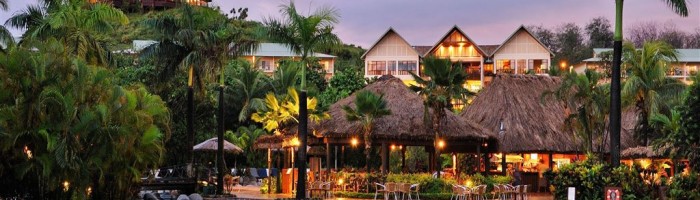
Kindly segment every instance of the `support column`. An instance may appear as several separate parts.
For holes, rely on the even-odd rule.
[[[326,180],[329,181],[330,181],[331,169],[331,151],[330,144],[328,141],[326,144]]]
[[[435,154],[434,151],[434,147],[430,146],[426,146],[425,149],[427,151],[428,155],[428,172],[431,173],[434,171],[434,158]]]
[[[501,167],[502,165],[502,173],[503,175],[507,175],[507,171],[506,158],[507,156],[505,152],[502,152]]]
[[[407,172],[406,161],[405,163],[406,159],[405,161],[406,156],[405,155],[407,147],[406,146],[402,146],[401,153],[401,160],[402,164],[401,166],[402,172]]]
[[[484,170],[484,174],[487,175],[490,173],[490,164],[489,155],[488,157],[489,153],[487,149],[483,154]]]
[[[549,160],[548,158],[549,164],[549,169],[552,170],[553,170],[553,154],[551,153],[549,153]]]
[[[389,155],[389,147],[387,142],[382,142],[381,147],[381,157],[382,161],[381,162],[381,172],[385,174],[388,173]]]
[[[341,168],[344,168],[345,166],[346,161],[345,160],[345,146],[342,146],[341,149]]]
[[[481,151],[481,145],[477,146],[477,170],[475,171],[479,172],[482,172],[481,167],[482,162]]]
[[[333,155],[334,163],[334,167],[337,172],[338,168],[338,146],[336,145],[334,145],[334,157]]]

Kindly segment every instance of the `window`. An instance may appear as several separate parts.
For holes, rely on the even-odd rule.
[[[522,59],[518,59],[520,60],[517,60],[517,64],[516,64],[518,71],[517,73],[520,74],[524,74],[526,73],[528,68],[526,64],[527,60]]]
[[[397,72],[396,67],[396,61],[385,61],[387,62],[387,66],[389,73],[387,74],[396,75]]]
[[[272,70],[269,62],[264,60],[262,61],[261,62],[259,68],[264,71],[270,71]]]
[[[398,71],[399,69],[398,75],[409,75],[409,72],[413,72],[416,73],[417,66],[417,62],[415,61],[398,61]]]
[[[369,63],[367,71],[368,75],[382,75],[386,74],[386,61],[369,61]]]
[[[514,60],[500,59],[502,60],[497,60],[496,65],[496,73],[505,73],[512,74],[514,69],[513,63],[514,65]]]

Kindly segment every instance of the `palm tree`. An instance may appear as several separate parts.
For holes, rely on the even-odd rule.
[[[12,35],[6,27],[0,25],[0,43],[6,44],[15,42],[14,41],[14,37],[13,39]],[[7,1],[8,0],[0,0],[0,9],[4,11],[8,11],[9,7]]]
[[[227,98],[232,99],[240,108],[237,119],[241,122],[248,120],[251,114],[264,105],[263,98],[270,88],[270,82],[268,77],[260,71],[251,66],[247,61],[237,61],[231,62],[230,67],[234,68],[228,71],[233,80],[232,87],[227,88],[228,93]]]
[[[192,6],[185,4],[176,10],[176,14],[159,16],[145,21],[145,25],[157,32],[157,42],[145,48],[141,53],[141,57],[147,59],[153,59],[160,65],[159,74],[160,81],[171,79],[174,75],[193,67],[193,78],[201,88],[203,84],[203,79],[215,80],[217,71],[225,67],[230,57],[234,58],[256,48],[258,43],[256,30],[251,27],[252,23],[241,22],[236,19],[228,19],[220,11],[206,7]]]
[[[93,4],[82,0],[75,0],[57,1],[45,0],[40,6],[31,5],[25,10],[11,17],[5,22],[14,28],[27,29],[23,36],[24,40],[32,40],[43,41],[53,36],[63,43],[72,55],[80,57],[93,64],[107,65],[110,61],[110,51],[106,48],[106,44],[99,39],[99,35],[114,30],[113,24],[120,24],[124,25],[128,23],[128,18],[123,12],[109,5],[100,3]]]
[[[621,101],[620,78],[620,69],[622,57],[622,45],[623,35],[622,31],[623,9],[624,0],[615,0],[616,9],[615,20],[615,27],[613,48],[614,50],[612,62],[611,87],[610,122],[611,144],[611,162],[614,168],[620,165],[620,141],[621,119]],[[688,17],[688,12],[687,5],[685,0],[664,0],[665,3],[676,13],[683,17]]]
[[[288,5],[282,5],[280,11],[284,15],[285,19],[265,19],[264,22],[268,27],[268,31],[272,39],[284,43],[295,53],[299,55],[302,63],[301,78],[301,96],[306,98],[306,71],[309,66],[309,57],[313,55],[313,51],[322,48],[328,48],[336,45],[340,43],[339,37],[332,33],[333,25],[338,22],[338,15],[336,10],[330,7],[324,7],[317,10],[309,16],[304,16],[299,14],[293,1]],[[299,191],[304,191],[306,183],[306,148],[301,148],[298,154],[300,172],[299,176],[303,177],[298,180]],[[299,129],[301,146],[306,146],[307,127],[306,126],[307,118],[306,114],[307,108],[299,108],[302,113]],[[305,198],[305,192],[299,192],[296,197],[299,198]],[[304,105],[307,104],[303,102],[298,105]],[[306,99],[302,97],[302,102]]]
[[[424,65],[423,74],[429,77],[429,79],[425,79],[411,72],[412,77],[420,86],[411,85],[411,88],[423,96],[424,100],[426,116],[430,115],[428,108],[432,109],[433,113],[430,117],[432,128],[435,134],[435,150],[436,158],[439,158],[438,142],[440,139],[439,126],[446,114],[445,109],[451,109],[453,101],[467,102],[467,98],[474,94],[463,87],[467,80],[467,72],[461,64],[454,64],[448,59],[443,59],[428,57],[423,60]]]
[[[609,84],[598,84],[603,75],[591,70],[586,70],[584,74],[578,74],[574,72],[566,73],[560,86],[554,91],[545,92],[542,96],[545,97],[551,95],[563,102],[567,110],[572,110],[575,112],[569,113],[565,121],[568,128],[573,130],[576,135],[584,141],[584,148],[589,152],[602,152],[604,148],[604,134],[607,129],[606,116],[608,115],[609,103]],[[594,144],[599,144],[598,149],[595,149]]]
[[[662,42],[646,42],[640,50],[637,50],[629,43],[625,45],[626,67],[629,75],[622,89],[622,96],[625,101],[634,104],[635,110],[639,113],[637,123],[635,127],[636,138],[641,139],[643,145],[649,145],[649,140],[654,138],[653,134],[655,130],[650,125],[650,116],[655,113],[668,112],[672,106],[671,103],[676,103],[680,101],[681,94],[685,88],[684,84],[678,80],[666,76],[667,69],[667,65],[677,60],[677,53],[673,47],[666,43]]]
[[[383,95],[377,95],[373,92],[364,90],[357,93],[354,102],[354,108],[346,105],[341,108],[345,111],[347,121],[359,121],[362,126],[363,137],[365,146],[366,172],[370,174],[370,158],[374,121],[379,118],[391,114]]]

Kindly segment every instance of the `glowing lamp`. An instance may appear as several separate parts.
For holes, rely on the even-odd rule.
[[[351,145],[353,146],[357,146],[359,142],[357,138],[352,138],[351,141]]]
[[[538,154],[537,153],[534,153],[530,154],[531,161],[532,160],[538,160]]]
[[[439,148],[443,148],[445,146],[445,142],[443,140],[439,140],[437,144],[437,145]]]
[[[338,180],[338,184],[341,185],[345,182],[344,181],[342,178]]]
[[[63,185],[63,189],[64,191],[68,191],[69,187],[70,187],[70,183],[68,181],[64,181],[62,185]]]

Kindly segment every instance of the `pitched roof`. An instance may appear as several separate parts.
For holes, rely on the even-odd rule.
[[[456,25],[445,34],[441,39],[437,41],[438,42],[429,49],[423,56],[429,56],[426,54],[428,54],[433,51],[448,37],[449,37],[452,32],[456,31],[464,37],[473,45],[477,48],[475,48],[481,55],[485,56],[486,55],[482,49],[470,38]]]
[[[496,49],[497,49],[502,45],[478,45],[484,52],[486,55],[487,56],[492,56]]]
[[[290,48],[284,44],[278,43],[260,43],[258,47],[254,52],[245,54],[251,56],[257,56],[280,57],[290,57],[301,56],[293,52],[292,52]],[[313,53],[313,56],[319,58],[335,58],[336,56],[320,53]]]
[[[500,46],[493,51],[493,55],[494,54],[497,52],[509,41],[521,30],[523,30],[527,33],[533,38],[545,49],[553,56],[555,54],[545,45],[536,37],[523,25],[522,25],[514,31]]]
[[[421,56],[425,55],[432,47],[433,46],[412,46],[419,54]]]
[[[416,93],[412,91],[398,78],[388,75],[379,78],[379,80],[367,86],[359,91],[367,90],[379,94],[383,94],[391,113],[392,114],[376,119],[373,129],[373,138],[378,139],[399,139],[432,141],[435,137],[435,133],[427,129],[424,116],[424,106],[422,98]],[[320,132],[324,137],[339,138],[362,135],[362,126],[360,122],[356,121],[348,121],[345,116],[345,111],[341,108],[346,105],[353,106],[357,91],[354,94],[331,105],[328,112],[331,116],[331,119],[322,121],[319,125],[314,124],[310,125],[310,129]],[[445,120],[441,124],[441,133],[444,138],[448,140],[472,140],[495,139],[495,134],[491,131],[474,122],[460,117],[447,110]]]
[[[383,39],[391,33],[393,33],[397,35],[400,39],[410,46],[410,43],[409,43],[399,34],[394,29],[390,27],[372,46],[361,56],[361,59],[364,59],[367,54],[374,49],[376,45],[380,43]],[[416,51],[416,52],[419,56],[423,55]]]

